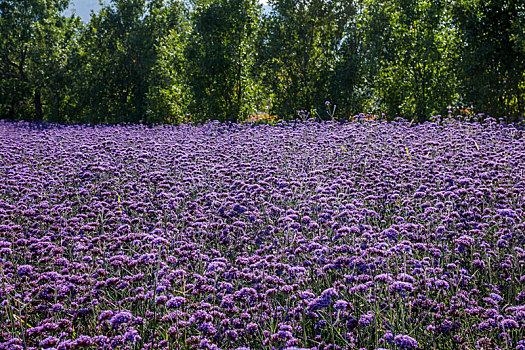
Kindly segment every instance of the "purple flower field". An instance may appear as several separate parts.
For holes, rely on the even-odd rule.
[[[414,126],[406,122],[363,121],[346,124],[304,122],[257,126],[210,123],[200,126],[96,126],[53,126],[40,129],[31,124],[0,122],[0,349],[384,349],[525,349],[525,132],[507,126],[446,120]]]

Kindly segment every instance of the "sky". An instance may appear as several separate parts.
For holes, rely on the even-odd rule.
[[[69,15],[74,10],[77,15],[81,17],[85,21],[89,20],[91,10],[98,11],[101,7],[99,4],[99,0],[72,0],[72,4],[68,10],[66,10],[66,15]]]
[[[81,17],[84,22],[89,20],[91,10],[98,11],[101,7],[99,4],[99,0],[72,0],[72,4],[68,10],[66,10],[66,15],[70,15],[74,11],[77,15]],[[263,5],[267,5],[267,0],[259,0]],[[105,0],[104,2],[106,3],[109,1]]]

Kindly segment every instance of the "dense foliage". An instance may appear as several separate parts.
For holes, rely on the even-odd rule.
[[[39,124],[0,123],[0,323],[0,349],[184,349],[313,349],[525,349],[525,131],[497,124],[441,120],[415,125],[401,120],[390,123],[359,119],[353,123],[279,123],[275,126],[208,123],[201,126],[43,126]]]
[[[384,114],[391,119],[398,116],[421,122],[437,114],[445,115],[450,111],[465,114],[482,113],[515,122],[523,120],[525,111],[525,6],[522,0],[479,1],[475,0],[371,0],[361,1],[339,0],[271,0],[265,9],[255,0],[111,0],[85,24],[77,17],[64,17],[69,0],[0,0],[0,119],[44,120],[65,123],[117,123],[122,122],[175,123],[213,119],[235,121],[266,113],[285,119],[295,118],[298,112],[324,119],[333,117],[325,113],[325,100],[337,106],[335,118],[344,119],[358,113]]]

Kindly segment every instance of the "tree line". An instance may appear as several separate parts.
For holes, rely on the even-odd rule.
[[[213,119],[223,121],[239,121],[252,114],[269,113],[283,119],[296,119],[298,112],[303,116],[344,119],[361,112],[392,117],[400,116],[422,122],[437,114],[482,113],[515,122],[523,119],[525,110],[525,3],[520,0],[363,0],[270,0],[266,10],[255,0],[112,0],[85,23],[77,16],[64,14],[71,0],[0,0],[0,119],[18,119],[67,123],[175,123]]]

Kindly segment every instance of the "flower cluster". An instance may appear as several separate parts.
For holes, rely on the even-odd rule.
[[[249,115],[246,119],[241,122],[243,123],[264,124],[268,124],[273,125],[276,123],[277,119],[277,115],[271,115],[267,113],[262,113],[260,114],[255,114]]]
[[[198,126],[40,126],[24,123],[0,123],[0,349],[263,349],[328,349],[525,348],[525,136],[522,130],[489,121],[485,124],[445,120],[416,125],[399,119],[390,123],[362,118],[350,123],[279,122],[274,125],[221,124],[213,122]]]

